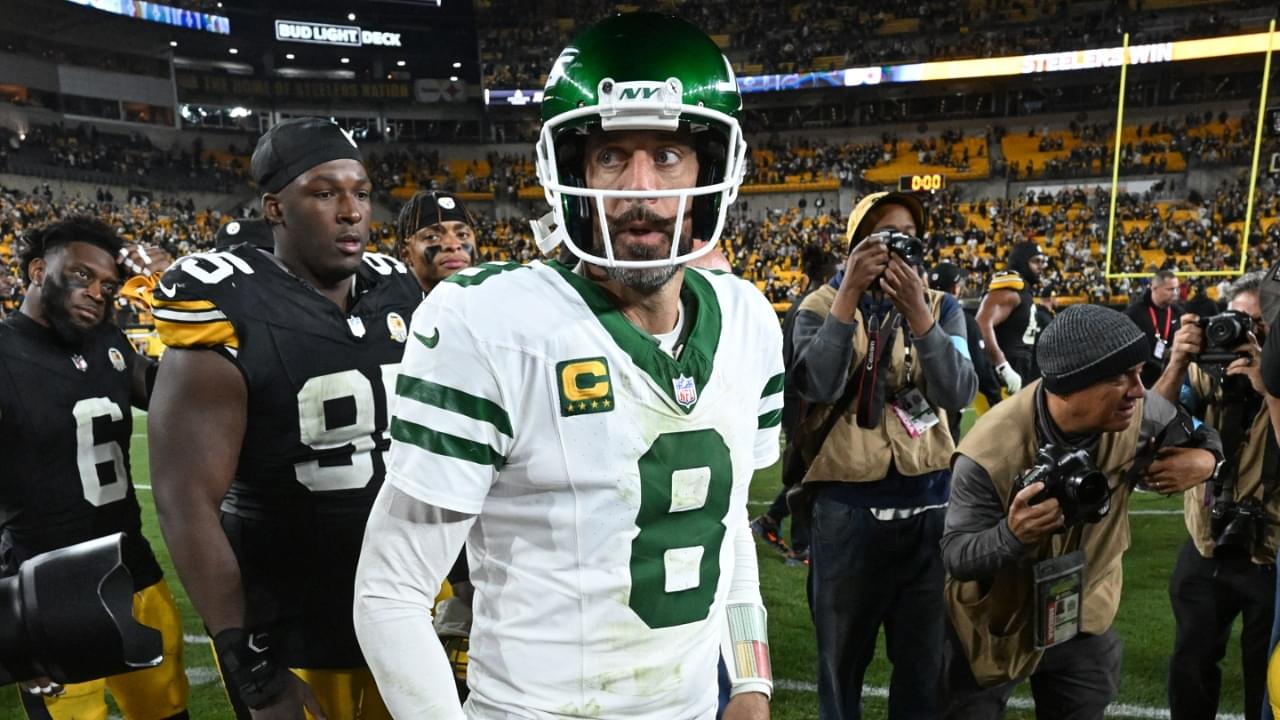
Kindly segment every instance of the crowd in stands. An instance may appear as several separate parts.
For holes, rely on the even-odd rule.
[[[1025,238],[1039,241],[1053,257],[1042,290],[1046,294],[1103,301],[1126,295],[1135,288],[1128,280],[1103,278],[1109,197],[1105,190],[1077,188],[1032,196],[1028,192],[1006,199],[963,198],[955,189],[930,196],[929,261],[955,258],[971,271],[970,291],[980,292],[990,271],[1000,268],[1004,249]],[[988,141],[1008,148],[1014,138],[1036,153],[1065,153],[1065,164],[1085,148],[1105,147],[1113,130],[1105,123],[1072,122],[1064,131],[1036,127],[1013,134],[993,126],[978,145],[955,129],[903,138],[889,132],[873,142],[837,142],[794,136],[773,135],[754,139],[746,184],[833,182],[845,187],[866,187],[867,172],[904,162],[959,169],[985,156]],[[1172,178],[1153,187],[1157,194],[1119,196],[1112,271],[1149,272],[1166,267],[1182,270],[1223,270],[1237,267],[1246,202],[1245,178],[1227,182],[1206,197],[1194,192],[1171,193]],[[209,248],[216,228],[228,219],[218,211],[196,208],[190,200],[157,199],[140,190],[120,199],[104,188],[91,197],[54,198],[50,192],[0,194],[0,258],[13,278],[12,240],[23,229],[68,213],[85,212],[101,215],[131,241],[161,247],[176,257]],[[727,221],[723,247],[737,273],[757,283],[774,302],[785,302],[804,290],[799,258],[814,247],[842,258],[843,209],[813,207],[772,210],[760,220],[735,211]],[[23,156],[38,150],[59,165],[127,179],[178,170],[173,186],[196,190],[182,179],[219,174],[238,188],[247,187],[239,154],[222,152],[223,163],[196,142],[186,149],[159,150],[142,135],[125,136],[49,127],[33,129],[21,144]],[[506,200],[538,184],[529,155],[493,152],[474,160],[442,158],[434,147],[403,145],[372,148],[365,157],[375,185],[375,199],[392,209],[413,190],[427,188],[495,195]],[[1205,113],[1126,126],[1126,151],[1141,157],[1166,151],[1211,163],[1224,159],[1237,167],[1246,163],[1254,132],[1249,120]],[[494,218],[476,211],[481,259],[529,261],[538,255],[526,221]],[[1259,194],[1247,265],[1254,269],[1275,260],[1280,241],[1280,196],[1272,179],[1264,177]],[[369,248],[391,253],[394,242],[390,226],[377,226]],[[14,155],[0,152],[0,170],[13,165]],[[0,297],[15,291],[11,278],[0,289]]]
[[[904,138],[886,131],[877,142],[841,142],[779,134],[753,137],[745,182],[750,185],[834,181],[844,187],[854,187],[873,168],[919,167],[966,177],[986,177],[987,142],[1003,143],[1003,164],[992,164],[992,174],[1004,173],[1010,179],[1086,177],[1110,174],[1112,126],[1106,123],[1073,123],[1065,130],[1030,127],[1023,136],[992,125],[983,136],[967,136],[955,129]],[[0,129],[0,172],[8,169],[21,174],[142,187],[234,192],[247,187],[244,156],[235,151],[206,152],[197,140],[189,147],[163,150],[139,133],[127,135],[100,132],[87,125],[74,129],[52,126],[35,126],[22,138]],[[378,146],[367,153],[377,199],[385,204],[421,188],[494,195],[507,200],[538,183],[531,153],[488,153],[482,160],[441,159],[439,150],[425,145]],[[1189,166],[1246,164],[1252,155],[1253,128],[1251,119],[1206,113],[1127,126],[1122,151],[1122,173],[1178,172]]]
[[[137,195],[127,198],[116,198],[109,189],[101,188],[91,197],[56,195],[47,183],[31,193],[0,187],[0,316],[16,308],[22,298],[19,263],[16,256],[18,239],[25,230],[72,215],[85,214],[99,217],[116,229],[129,247],[140,246],[162,250],[174,258],[211,249],[217,228],[232,218],[219,211],[197,208],[191,200],[172,197],[158,198]]]
[[[1120,168],[1121,174],[1154,174],[1194,167],[1249,164],[1252,156],[1254,139],[1254,121],[1249,112],[1236,119],[1224,111],[1205,110],[1202,114],[1190,113],[1183,118],[1159,120],[1127,126],[1122,138]],[[1073,120],[1066,131],[1051,131],[1047,128],[1028,128],[1027,137],[1032,143],[1001,135],[1001,141],[1007,158],[1005,169],[1009,179],[1086,177],[1110,174],[1114,156],[1114,125],[1109,123],[1080,123]]]
[[[73,128],[60,126],[34,126],[20,137],[9,130],[0,130],[0,166],[22,174],[95,183],[107,183],[154,188],[181,187],[185,189],[227,193],[246,186],[245,163],[234,151],[216,154],[205,151],[198,138],[187,147],[161,149],[138,131],[125,134],[104,132],[87,123]]]
[[[726,54],[742,74],[773,74],[941,59],[987,57],[1118,46],[1123,30],[1131,33],[1130,43],[1154,43],[1180,38],[1264,29],[1269,4],[1255,0],[1240,0],[1230,3],[1129,0],[1118,3],[1071,3],[1066,0],[981,0],[977,2],[952,2],[948,0],[885,0],[875,3],[837,2],[776,3],[765,0],[664,0],[654,8],[684,17],[723,39]],[[618,3],[607,0],[561,0],[551,3],[526,0],[499,3],[491,0],[477,4],[484,85],[497,88],[538,88],[556,53],[569,42],[582,18],[596,18],[622,9]]]

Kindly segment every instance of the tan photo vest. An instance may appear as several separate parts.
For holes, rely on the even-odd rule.
[[[1272,428],[1268,411],[1264,403],[1247,430],[1240,448],[1236,450],[1238,457],[1234,496],[1237,501],[1252,496],[1263,500],[1264,484],[1262,476],[1265,450]],[[1184,492],[1184,510],[1186,526],[1198,552],[1205,557],[1213,557],[1215,545],[1211,536],[1209,495],[1212,491],[1212,483],[1201,483]],[[1222,397],[1221,388],[1216,388],[1211,378],[1196,365],[1192,363],[1188,369],[1190,383],[1197,397],[1207,404],[1203,419],[1207,425],[1218,429]],[[1280,545],[1280,492],[1276,494],[1265,507],[1269,523],[1263,547],[1255,548],[1252,559],[1255,564],[1270,565],[1275,562],[1277,549]]]
[[[919,437],[913,439],[890,407],[885,408],[878,427],[873,429],[860,428],[856,422],[856,397],[836,422],[820,448],[805,445],[805,438],[815,438],[832,411],[832,406],[817,407],[805,417],[795,434],[798,449],[809,464],[803,482],[869,482],[882,480],[888,475],[891,460],[903,476],[916,476],[947,469],[954,446],[945,412],[935,409],[940,421]],[[885,388],[886,404],[901,389],[907,385],[905,320],[901,320],[895,336],[889,367],[881,369],[887,373]],[[829,315],[837,290],[827,284],[806,297],[799,309],[815,313],[824,319]],[[859,308],[853,342],[856,357],[864,361],[869,343],[865,318]],[[928,387],[918,353],[912,353],[911,382],[924,393]],[[926,289],[926,298],[935,321],[939,320],[944,293]],[[848,383],[856,382],[860,363],[849,369]]]
[[[1022,563],[1001,568],[991,577],[976,581],[961,581],[948,577],[944,586],[949,616],[979,685],[987,687],[1032,675],[1043,653],[1034,648],[1032,565],[1082,548],[1086,558],[1083,599],[1082,633],[1099,634],[1111,627],[1118,608],[1122,583],[1121,557],[1130,544],[1128,509],[1129,487],[1123,478],[1134,457],[1139,439],[1143,404],[1140,400],[1127,430],[1103,434],[1093,458],[1096,467],[1109,477],[1113,491],[1109,512],[1100,522],[1077,527],[1029,547]],[[1035,394],[1040,384],[1038,380],[987,412],[963,439],[956,454],[970,458],[986,471],[1006,510],[1011,502],[1014,480],[1033,464],[1038,447]]]

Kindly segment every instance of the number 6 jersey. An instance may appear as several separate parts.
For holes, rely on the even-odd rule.
[[[736,533],[747,532],[746,495],[753,471],[776,461],[782,396],[781,335],[774,310],[754,287],[734,277],[686,268],[682,293],[684,338],[672,356],[624,317],[595,284],[558,263],[490,264],[462,271],[437,288],[415,315],[397,394],[387,482],[422,502],[478,516],[466,544],[476,591],[470,648],[468,717],[554,717],[699,718],[714,716],[724,605],[734,578]],[[759,603],[755,577],[737,579],[749,585]]]
[[[153,291],[153,310],[159,335],[168,347],[212,349],[228,358],[242,373],[247,389],[247,422],[235,478],[222,504],[222,523],[238,559],[246,593],[248,628],[269,633],[276,657],[291,668],[339,668],[363,666],[351,621],[354,573],[368,511],[384,478],[383,452],[387,449],[388,394],[405,346],[408,319],[421,299],[421,290],[399,261],[367,253],[357,273],[347,312],[280,266],[270,255],[246,244],[227,251],[185,257],[168,270]]]
[[[0,324],[0,575],[12,574],[20,563],[37,554],[117,532],[125,532],[124,559],[133,576],[136,591],[160,581],[162,573],[141,530],[139,506],[131,479],[129,451],[133,424],[131,404],[131,372],[126,360],[136,352],[118,328],[108,324],[94,329],[80,346],[71,348],[59,341],[54,331],[19,312]]]

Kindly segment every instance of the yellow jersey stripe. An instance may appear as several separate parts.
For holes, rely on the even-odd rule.
[[[999,273],[994,276],[990,282],[988,288],[990,290],[1007,289],[1022,290],[1025,284],[1023,278],[1018,273]]]
[[[157,315],[155,319],[156,328],[161,340],[167,347],[186,348],[208,348],[224,346],[238,349],[238,338],[231,322],[225,319],[202,322],[176,322],[161,317]]]
[[[153,296],[152,301],[153,308],[180,311],[204,311],[216,309],[216,305],[212,301],[200,299],[190,300],[166,300],[159,296]]]

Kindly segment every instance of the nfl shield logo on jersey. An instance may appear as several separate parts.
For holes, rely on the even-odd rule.
[[[682,374],[673,380],[674,389],[676,402],[683,407],[688,408],[692,407],[697,401],[697,390],[695,382],[693,379]]]
[[[112,347],[108,349],[108,358],[113,368],[117,371],[124,371],[127,367],[125,359],[121,352],[117,348]]]
[[[402,317],[397,312],[390,312],[387,316],[387,324],[390,335],[393,340],[400,343],[406,342],[408,334],[407,327]]]
[[[82,372],[87,371],[88,366],[87,362],[83,356],[78,354],[74,354],[71,359],[73,364],[76,369]]]

